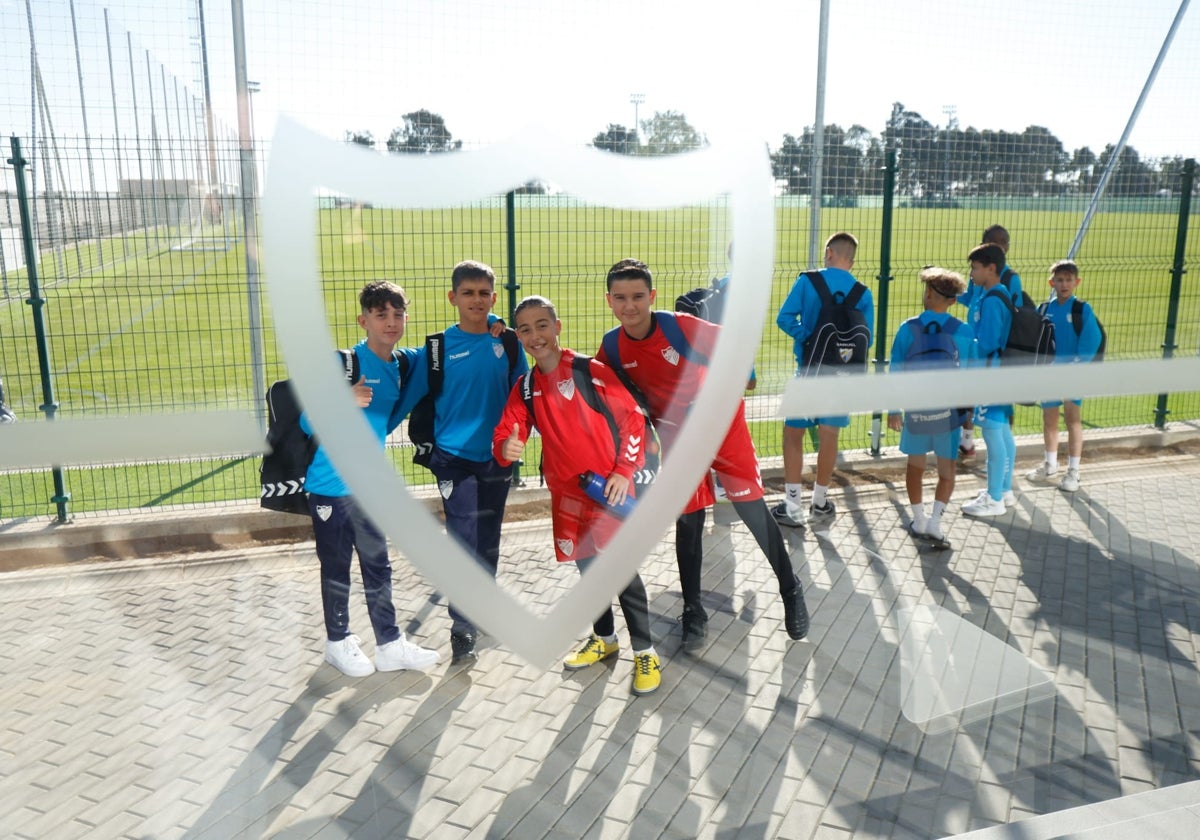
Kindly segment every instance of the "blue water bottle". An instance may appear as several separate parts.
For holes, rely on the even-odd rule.
[[[631,514],[636,505],[635,498],[627,495],[624,501],[619,505],[614,506],[608,503],[605,493],[606,478],[591,471],[587,471],[579,475],[579,485],[591,499],[602,505],[611,513],[618,518],[623,519]]]

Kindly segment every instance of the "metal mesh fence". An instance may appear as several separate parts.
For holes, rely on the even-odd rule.
[[[205,29],[202,5],[126,6],[124,22],[101,6],[71,4],[69,19],[6,6],[2,23],[6,43],[25,45],[5,57],[30,83],[6,86],[3,105],[28,161],[32,239],[47,324],[49,368],[61,417],[169,413],[199,407],[258,412],[262,386],[287,374],[273,343],[269,306],[261,326],[250,323],[243,199],[255,196],[258,184],[242,184],[243,153],[251,147],[261,172],[270,150],[253,129],[240,139],[233,129],[231,31],[223,6]],[[1189,217],[1181,216],[1182,155],[1140,156],[1130,148],[1072,149],[1044,127],[1018,131],[960,126],[953,108],[943,108],[942,126],[897,103],[876,128],[824,126],[818,243],[837,230],[851,230],[861,240],[855,273],[876,295],[880,361],[900,322],[920,311],[918,269],[934,263],[965,271],[965,256],[987,226],[1000,222],[1011,232],[1010,261],[1035,299],[1046,298],[1048,267],[1071,250],[1103,171],[1117,157],[1103,200],[1076,255],[1084,280],[1079,295],[1092,303],[1108,330],[1108,358],[1144,358],[1200,351],[1200,293],[1183,282],[1174,325],[1168,325],[1173,270],[1193,273],[1200,249],[1193,234],[1179,264],[1175,254]],[[463,258],[481,259],[496,268],[501,315],[523,294],[545,294],[569,312],[563,343],[591,353],[614,322],[603,300],[603,271],[619,257],[638,256],[655,268],[660,307],[669,308],[676,295],[725,274],[730,225],[725,202],[648,213],[584,205],[559,185],[533,181],[515,194],[445,211],[422,211],[364,205],[347,196],[320,196],[312,205],[320,220],[319,250],[330,324],[340,345],[357,342],[355,300],[363,281],[383,276],[403,284],[414,301],[406,345],[451,323],[455,312],[445,301],[451,267]],[[761,457],[780,454],[778,396],[795,369],[790,342],[773,321],[797,274],[811,266],[815,134],[811,127],[784,136],[770,151],[778,191],[775,283],[757,357],[758,387],[747,403]],[[73,512],[249,499],[257,494],[257,459],[247,458],[71,468],[66,478]],[[5,399],[23,423],[39,421],[44,399],[19,211],[12,166],[4,172],[0,276],[0,367]],[[632,124],[599,121],[590,145],[617,153],[675,153],[707,142],[680,111],[651,109],[639,120],[636,94]],[[414,107],[386,137],[343,121],[344,138],[385,154],[476,149],[492,136],[454,137],[439,114]],[[0,517],[48,515],[52,493],[46,472],[26,471],[0,476]],[[1095,428],[1155,423],[1154,396],[1089,400],[1084,421]],[[251,63],[274,60],[298,34],[251,19]],[[411,484],[428,482],[428,474],[411,465],[403,431],[393,437],[392,457]],[[872,448],[871,417],[856,417],[842,444],[850,449]],[[1172,396],[1169,419],[1200,418],[1200,395]],[[266,330],[265,368],[257,373],[250,364],[251,330]],[[435,27],[414,34],[420,54],[431,53],[444,35]],[[1021,409],[1017,432],[1041,429],[1035,409]],[[885,153],[895,150],[894,192],[886,193]],[[348,41],[376,44],[368,19]],[[493,22],[507,18],[486,3],[478,9]],[[304,115],[319,121],[330,104],[322,102]],[[156,52],[174,44],[185,57]]]

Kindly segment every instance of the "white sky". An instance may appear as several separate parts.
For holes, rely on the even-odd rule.
[[[423,107],[443,115],[452,134],[469,145],[507,136],[529,122],[552,123],[566,139],[585,143],[611,122],[633,125],[632,93],[642,93],[641,119],[661,110],[682,110],[694,127],[716,139],[732,126],[765,139],[772,146],[814,122],[819,0],[713,3],[702,0],[453,0],[245,0],[248,76],[262,85],[254,100],[257,131],[269,136],[276,113],[287,112],[320,131],[340,137],[346,129],[369,129],[381,143],[406,113]],[[1030,124],[1047,126],[1070,150],[1088,144],[1096,153],[1118,140],[1180,4],[1177,0],[1011,0],[1003,4],[981,0],[831,0],[826,122],[881,132],[895,100],[939,125],[952,105],[962,126],[1020,131]],[[75,0],[92,134],[112,124],[102,7],[110,9],[120,100],[129,100],[127,30],[132,31],[135,75],[146,77],[146,48],[156,85],[164,65],[169,79],[199,94],[198,50],[193,41],[196,0]],[[1142,155],[1200,156],[1200,10],[1187,12],[1130,142]],[[34,33],[57,134],[79,134],[79,97],[68,0],[33,0]],[[30,52],[25,0],[0,0],[0,130],[27,135],[30,129]],[[205,0],[211,78],[219,113],[226,126],[236,127],[229,0]]]

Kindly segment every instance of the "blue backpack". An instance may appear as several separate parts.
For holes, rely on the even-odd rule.
[[[912,334],[912,342],[905,356],[904,370],[952,369],[960,366],[960,356],[953,337],[962,323],[951,317],[942,326],[936,322],[922,323],[919,317],[908,319],[905,324]],[[943,434],[962,426],[970,416],[971,409],[963,407],[926,410],[905,412],[905,426],[912,434]]]

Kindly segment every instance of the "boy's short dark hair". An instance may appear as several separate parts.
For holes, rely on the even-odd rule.
[[[378,280],[367,283],[360,292],[359,299],[361,309],[365,312],[382,308],[389,303],[397,310],[407,310],[408,302],[404,290],[398,285],[389,281]]]
[[[968,255],[968,261],[988,265],[994,265],[999,272],[1006,263],[1006,256],[1004,250],[996,243],[983,243],[973,248]]]
[[[608,271],[606,279],[606,289],[611,291],[612,284],[616,281],[639,279],[644,281],[649,289],[653,289],[653,280],[651,272],[647,265],[642,261],[630,258],[626,258],[615,263]]]
[[[555,305],[548,299],[542,296],[536,295],[524,297],[513,310],[513,321],[515,325],[517,316],[526,309],[535,308],[543,308],[548,311],[552,319],[558,320],[558,318]]]
[[[995,243],[999,245],[1003,248],[1009,244],[1010,240],[1008,231],[1002,226],[998,224],[993,224],[984,230],[981,239],[981,244]]]
[[[929,266],[921,270],[919,277],[921,281],[942,297],[953,300],[966,291],[966,283],[961,274],[938,266]]]
[[[454,267],[451,278],[452,290],[456,292],[462,281],[470,279],[487,279],[495,287],[495,274],[492,268],[486,264],[473,260],[467,260],[459,263]]]
[[[858,245],[858,239],[845,230],[834,234],[825,242],[825,249],[832,249],[846,258],[853,259],[856,253]]]
[[[1055,262],[1050,269],[1050,276],[1052,277],[1056,274],[1061,272],[1070,274],[1077,277],[1079,276],[1079,266],[1072,260],[1065,259]]]

